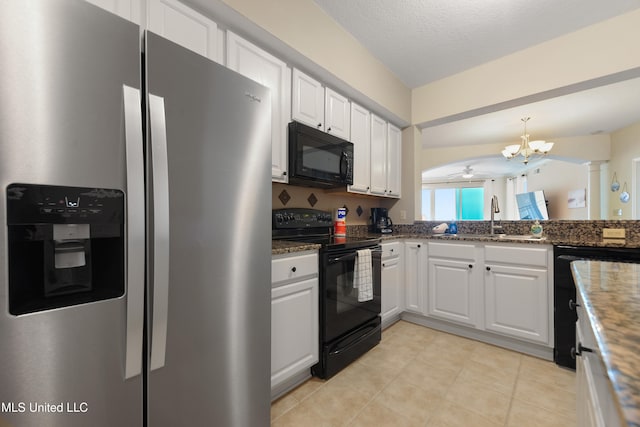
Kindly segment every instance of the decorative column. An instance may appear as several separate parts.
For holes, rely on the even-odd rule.
[[[601,210],[602,191],[601,178],[601,165],[605,164],[605,161],[592,161],[588,163],[589,170],[587,196],[588,210],[588,219],[591,220],[606,219]]]

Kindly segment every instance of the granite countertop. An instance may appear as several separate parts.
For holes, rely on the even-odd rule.
[[[612,239],[595,241],[581,240],[577,240],[570,238],[558,238],[545,236],[542,238],[531,238],[527,235],[507,235],[502,237],[492,236],[485,234],[478,234],[468,233],[452,235],[439,235],[420,233],[395,233],[385,234],[366,233],[357,235],[358,237],[367,238],[379,238],[383,241],[402,239],[417,239],[446,242],[447,241],[473,241],[489,243],[511,243],[535,245],[543,244],[552,245],[565,245],[589,247],[640,248],[640,241],[636,240],[618,240]],[[287,242],[274,240],[272,244],[272,255],[319,249],[321,245],[298,242]]]
[[[496,243],[512,243],[533,244],[564,245],[590,247],[634,248],[640,248],[640,241],[636,240],[632,240],[606,239],[594,241],[588,240],[579,240],[568,238],[559,238],[544,236],[541,238],[536,238],[525,235],[506,235],[502,237],[492,237],[486,234],[472,234],[474,233],[451,235],[442,235],[411,233],[402,233],[400,234],[390,234],[382,235],[382,240],[401,239],[419,239],[437,241],[474,241]]]
[[[572,268],[578,291],[581,295],[595,335],[607,372],[620,406],[621,413],[629,425],[640,425],[640,264],[593,261],[573,261]]]
[[[313,250],[317,250],[322,246],[319,244],[300,242],[296,242],[277,240],[272,240],[272,255],[291,253],[298,252]]]

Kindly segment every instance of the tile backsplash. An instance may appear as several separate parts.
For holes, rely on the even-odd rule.
[[[368,225],[371,209],[372,207],[385,207],[389,209],[398,201],[395,199],[386,199],[377,197],[360,195],[349,193],[344,189],[337,189],[327,190],[318,188],[302,187],[284,184],[272,183],[272,205],[273,209],[287,208],[310,208],[333,212],[339,207],[346,207],[348,212],[346,220],[348,225]]]

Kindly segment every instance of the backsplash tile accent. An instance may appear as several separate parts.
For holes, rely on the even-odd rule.
[[[283,206],[287,206],[286,205],[291,198],[289,194],[286,190],[283,189],[278,196],[279,199],[283,205]]]
[[[364,211],[360,205],[359,205],[356,210],[356,212],[358,216],[358,217],[362,216],[362,215]]]
[[[314,207],[318,200],[314,193],[312,193],[308,196],[307,200],[311,207]]]
[[[390,209],[397,200],[391,199],[360,195],[346,192],[346,188],[332,189],[327,189],[304,187],[280,183],[272,183],[272,203],[273,209],[281,208],[285,207],[283,202],[278,196],[285,190],[289,198],[286,203],[286,208],[310,208],[317,209],[329,212],[335,212],[336,208],[346,205],[350,208],[351,213],[347,218],[347,224],[354,225],[366,225],[369,221],[369,212],[372,207],[384,207]],[[317,202],[312,206],[308,199],[312,191]],[[356,212],[359,205],[363,212],[360,217]]]

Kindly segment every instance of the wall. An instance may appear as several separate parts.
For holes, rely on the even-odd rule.
[[[615,171],[620,186],[620,190],[616,192],[608,191],[609,197],[609,212],[608,217],[614,219],[640,219],[637,213],[636,218],[632,218],[632,202],[638,203],[637,199],[640,195],[639,189],[634,185],[632,172],[633,160],[640,158],[640,122],[638,122],[611,134],[611,160],[608,169],[608,183],[606,190],[610,186]],[[629,203],[622,203],[619,198],[623,186],[625,182],[632,199]],[[618,216],[613,213],[619,209],[622,209],[622,215]]]
[[[534,101],[526,98],[537,94],[543,98],[552,94],[547,92],[561,88],[573,91],[580,89],[573,86],[640,67],[640,52],[637,42],[640,38],[640,10],[636,10],[504,57],[413,90],[412,97],[412,123],[417,125],[490,106],[496,106],[493,111],[498,110],[501,103],[513,102],[519,106]]]
[[[341,189],[327,190],[274,183],[272,185],[272,209],[289,208],[310,208],[334,212],[336,208],[346,206],[348,209],[347,220],[347,225],[368,225],[372,207],[385,207],[390,210],[397,201],[397,199],[391,199],[360,195],[349,193]],[[283,190],[289,195],[290,199],[286,204],[281,201],[279,197]],[[317,200],[313,207],[308,199],[313,194]],[[393,223],[400,219],[390,212]],[[358,207],[362,209],[362,213],[358,215]]]
[[[555,145],[549,157],[553,159],[580,162],[599,160],[608,160],[611,156],[610,135],[590,135],[577,137],[561,138],[549,138],[550,141],[554,141]],[[421,170],[425,170],[448,163],[472,158],[491,157],[502,157],[500,153],[504,148],[504,144],[483,144],[460,147],[441,147],[422,149]]]
[[[578,164],[561,161],[552,161],[545,163],[539,167],[527,173],[527,191],[543,190],[548,204],[549,219],[579,220],[584,220],[588,219],[588,207],[578,208],[568,208],[568,195],[569,191],[578,190],[582,190],[586,191],[588,187],[588,177],[589,169],[587,164]]]

